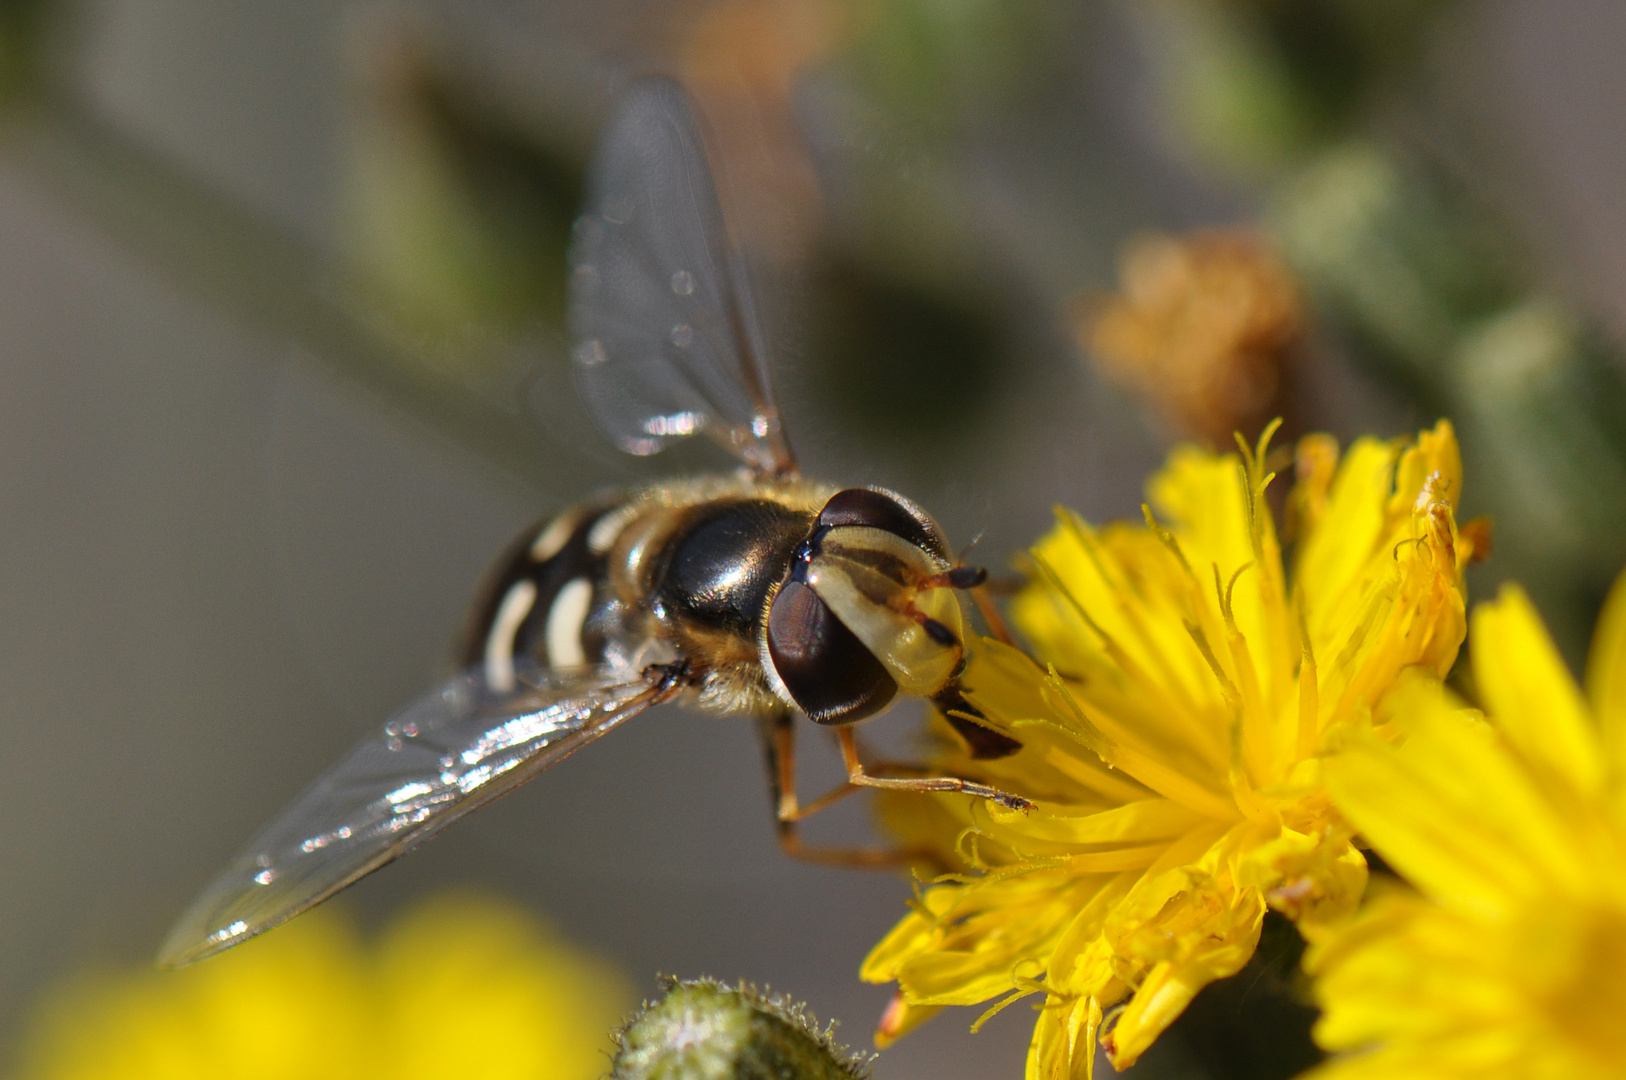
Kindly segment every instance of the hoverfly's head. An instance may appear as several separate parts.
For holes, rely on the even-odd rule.
[[[899,495],[877,488],[853,488],[840,491],[824,505],[809,536],[798,549],[790,573],[771,600],[762,647],[764,667],[776,675],[783,692],[816,723],[838,725],[854,722],[882,710],[898,691],[929,698],[943,690],[957,674],[964,660],[962,608],[955,590],[978,585],[984,576],[982,570],[955,565],[941,530],[924,511]]]

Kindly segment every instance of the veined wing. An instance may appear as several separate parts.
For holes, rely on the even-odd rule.
[[[507,792],[649,706],[674,695],[683,685],[679,675],[652,674],[648,679],[612,671],[507,693],[493,692],[477,670],[457,676],[416,701],[354,747],[277,818],[202,893],[171,932],[159,955],[160,964],[176,967],[202,959],[285,922],[434,835],[459,818]]]
[[[795,468],[770,392],[764,337],[742,259],[729,239],[696,122],[684,92],[668,79],[646,79],[628,92],[600,145],[590,180],[588,209],[578,221],[572,254],[571,319],[575,364],[582,395],[597,421],[623,449],[638,455],[655,454],[673,439],[704,432],[761,472],[785,475]]]

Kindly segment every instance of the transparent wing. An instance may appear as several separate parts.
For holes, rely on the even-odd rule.
[[[795,465],[771,398],[763,334],[742,259],[729,240],[694,116],[683,90],[667,79],[648,79],[636,84],[625,97],[600,146],[590,181],[587,210],[578,221],[572,254],[571,321],[578,384],[596,420],[624,450],[641,455],[656,453],[673,439],[705,432],[762,472],[793,473]]]
[[[491,692],[480,673],[464,673],[420,698],[358,744],[282,813],[210,884],[173,929],[159,956],[161,964],[175,966],[203,959],[286,921],[422,842],[462,816],[523,783],[567,755],[675,691],[675,684],[655,678],[629,681],[624,671],[504,694]]]

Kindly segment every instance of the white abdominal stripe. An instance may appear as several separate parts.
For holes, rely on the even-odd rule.
[[[586,577],[576,577],[567,582],[558,592],[547,615],[545,641],[549,666],[557,668],[579,668],[587,664],[583,633],[593,597],[593,585]]]

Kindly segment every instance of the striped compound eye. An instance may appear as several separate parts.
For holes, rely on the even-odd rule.
[[[879,659],[837,618],[809,585],[793,579],[781,587],[770,608],[766,634],[770,660],[786,690],[809,718],[820,724],[841,725],[857,722],[886,708],[895,694],[898,686]]]
[[[854,488],[837,492],[823,507],[813,530],[796,555],[790,575],[770,606],[766,637],[768,657],[790,697],[817,723],[845,725],[882,710],[898,691],[931,698],[949,684],[963,662],[963,617],[955,590],[963,587],[940,529],[921,509],[888,491]]]
[[[951,558],[946,539],[938,525],[919,507],[895,493],[876,488],[849,488],[838,492],[826,502],[817,521],[817,528],[837,528],[851,526],[863,526],[888,532],[924,550],[934,557],[945,561]]]

